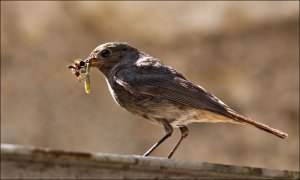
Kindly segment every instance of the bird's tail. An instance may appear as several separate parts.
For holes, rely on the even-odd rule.
[[[242,116],[233,111],[229,110],[228,109],[229,114],[233,116],[234,118],[235,119],[243,123],[245,123],[256,127],[267,132],[275,135],[281,138],[287,138],[288,136],[288,134],[279,130],[268,126],[264,124],[250,119]]]

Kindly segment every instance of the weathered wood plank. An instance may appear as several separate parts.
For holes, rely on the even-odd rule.
[[[242,179],[250,178],[261,179],[299,179],[299,172],[283,170],[274,170],[270,169],[217,164],[189,162],[178,160],[172,160],[161,158],[134,156],[129,156],[109,154],[95,153],[68,152],[66,151],[54,150],[5,144],[1,144],[1,179],[168,179],[202,179],[215,178]]]

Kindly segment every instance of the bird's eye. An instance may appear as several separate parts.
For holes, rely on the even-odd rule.
[[[109,56],[110,52],[111,51],[104,49],[106,50],[102,50],[101,52],[101,56],[105,58]]]

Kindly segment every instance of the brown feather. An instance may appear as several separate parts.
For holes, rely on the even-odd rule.
[[[240,121],[247,124],[254,126],[269,133],[273,134],[281,138],[287,138],[288,136],[288,134],[277,129],[270,127],[269,126],[264,124],[250,119],[240,115],[234,112],[229,110],[228,112],[239,121]]]

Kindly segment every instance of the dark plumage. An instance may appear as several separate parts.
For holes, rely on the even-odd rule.
[[[180,129],[182,136],[168,157],[171,157],[184,137],[188,136],[188,131],[187,124],[194,122],[227,122],[245,124],[249,124],[282,138],[286,138],[287,134],[276,129],[267,126],[263,124],[242,116],[238,114],[220,100],[200,86],[194,84],[188,80],[181,74],[170,67],[165,65],[159,60],[125,43],[119,42],[113,42],[100,45],[93,51],[87,59],[81,62],[90,63],[91,67],[97,67],[103,73],[107,80],[108,86],[113,97],[118,104],[132,113],[140,116],[156,124],[162,124],[167,134],[151,148],[146,152],[145,156],[149,155],[155,148],[172,134],[174,127]]]

